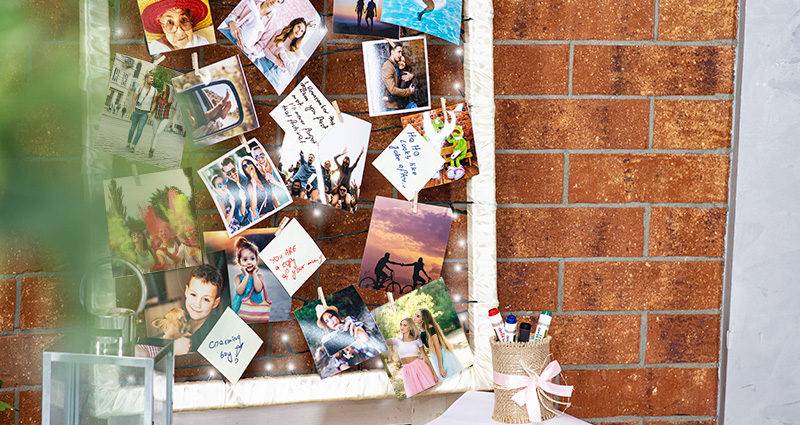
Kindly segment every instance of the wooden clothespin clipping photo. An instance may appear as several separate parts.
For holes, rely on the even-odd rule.
[[[412,201],[412,213],[416,214],[418,210],[418,192],[415,192]]]
[[[396,304],[395,303],[394,296],[392,292],[387,292],[387,299],[388,297],[390,307],[393,312],[396,312],[397,310]]]
[[[336,113],[338,120],[340,123],[344,122],[340,109],[338,105],[338,102],[334,100],[332,103],[333,108]]]
[[[317,290],[318,297],[321,303],[324,308],[328,308],[328,305],[325,299],[325,297],[323,289],[320,287],[318,287]]]
[[[251,154],[251,149],[248,142],[247,143],[246,137],[242,134],[241,133],[238,137],[241,145],[245,147],[246,152],[249,154]]]
[[[154,60],[153,59],[153,64],[156,65],[158,65],[166,59],[166,56],[162,54],[159,57]]]
[[[135,163],[131,163],[132,177],[133,175],[134,182],[136,186],[141,186],[141,181],[139,176],[138,169]]]

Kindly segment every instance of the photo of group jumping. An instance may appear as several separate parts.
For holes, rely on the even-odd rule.
[[[178,169],[167,171],[113,179],[104,181],[104,187],[110,247],[112,255],[118,256],[136,265],[142,273],[148,273],[201,265],[202,258],[196,213],[193,200],[194,196],[191,180],[192,169]],[[114,269],[115,276],[121,276],[126,269]]]
[[[208,0],[138,0],[148,50],[151,56],[156,56],[163,53],[216,43],[211,13]]]
[[[430,109],[430,97],[429,76],[426,38],[422,36],[402,38],[397,40],[381,40],[362,42],[369,111],[369,116],[377,116],[421,111]]]
[[[225,19],[219,27],[219,31],[234,43],[267,78],[278,94],[282,93],[300,69],[304,66],[324,37],[325,29],[318,13],[309,0],[242,0]]]
[[[227,257],[228,279],[231,291],[231,309],[247,323],[277,322],[290,319],[291,297],[275,275],[260,259],[258,255],[275,237],[276,228],[258,228],[245,231],[230,239],[225,231],[204,232],[203,236],[206,250],[211,251],[224,250]]]
[[[383,22],[379,20],[382,10],[383,0],[335,0],[333,12],[333,33],[386,38],[395,39],[399,37],[399,26]]]
[[[280,173],[263,147],[256,139],[251,139],[247,143],[227,153],[198,171],[201,179],[213,197],[228,234],[232,237],[260,222],[292,203],[292,199]]]

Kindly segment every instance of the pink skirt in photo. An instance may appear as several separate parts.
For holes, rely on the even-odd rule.
[[[406,397],[410,397],[422,391],[435,385],[434,378],[430,369],[425,362],[417,358],[416,360],[408,364],[402,364],[402,373],[406,396]]]

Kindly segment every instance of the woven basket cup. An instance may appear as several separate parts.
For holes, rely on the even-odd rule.
[[[528,376],[525,367],[540,375],[550,353],[550,345],[551,337],[547,336],[541,341],[519,342],[506,343],[498,341],[496,337],[491,338],[493,368],[495,372],[512,375]],[[505,423],[531,423],[526,407],[517,405],[511,398],[521,389],[506,390],[494,386],[495,401],[492,419]],[[539,398],[542,420],[546,420],[556,416],[544,407],[555,410],[553,403],[545,399],[546,405]]]

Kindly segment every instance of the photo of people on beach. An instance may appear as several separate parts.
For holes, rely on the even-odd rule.
[[[322,380],[377,356],[388,348],[372,316],[354,286],[350,286],[333,294],[326,296],[324,301],[316,300],[294,312],[313,356],[316,367]]]
[[[229,282],[226,267],[227,260],[224,251],[204,253],[202,264],[194,267],[145,275],[145,282],[147,289],[147,300],[145,306],[146,332],[147,336],[174,340],[174,352],[176,356],[196,352],[223,312],[230,304]]]
[[[186,130],[190,149],[194,150],[214,144],[258,128],[259,124],[247,82],[238,56],[233,56],[173,79],[177,100]]]
[[[256,139],[251,139],[244,145],[238,147],[205,166],[198,173],[214,200],[227,232],[230,238],[262,221],[292,203],[291,197],[282,177],[264,148]]]
[[[96,149],[126,158],[143,162],[164,169],[175,169],[180,167],[185,141],[183,122],[175,100],[172,79],[181,73],[144,61],[117,53],[111,71],[107,95],[94,145]]]
[[[375,200],[359,276],[359,287],[401,294],[405,294],[439,277],[441,271],[452,222],[451,209],[419,203],[415,214],[411,202],[378,196]]]
[[[136,265],[142,273],[148,273],[200,265],[202,260],[196,211],[193,202],[193,188],[191,182],[192,169],[177,169],[166,171],[112,179],[104,181],[104,187],[110,247],[112,255],[118,256]],[[114,269],[114,276],[124,275],[125,269]]]
[[[278,94],[282,93],[297,73],[306,63],[324,37],[326,31],[319,14],[308,0],[242,0],[225,19],[218,29],[238,47],[267,78]]]
[[[383,9],[379,19],[384,22],[394,24],[435,36],[454,44],[458,45],[461,37],[462,9],[462,0],[384,0]]]
[[[428,188],[472,177],[479,173],[478,161],[469,109],[465,102],[453,105],[447,105],[447,117],[443,114],[442,109],[438,109],[401,117],[403,126],[411,125],[437,150],[441,152],[441,156],[446,162],[423,188]]]
[[[208,0],[137,0],[142,19],[148,50],[151,56],[155,56],[173,51],[212,44],[216,43],[211,13]]]
[[[460,372],[474,364],[474,357],[450,296],[443,280],[439,278],[397,299],[393,305],[386,304],[375,309],[372,312],[380,330],[389,345],[395,348],[380,355],[397,396],[401,401],[439,382],[458,376]]]
[[[377,116],[421,111],[430,109],[430,93],[426,38],[422,36],[402,38],[397,40],[381,40],[362,42],[362,48],[367,88],[367,94],[370,116]]]
[[[333,33],[338,34],[345,34],[361,36],[368,36],[395,39],[400,35],[398,26],[382,22],[378,19],[381,13],[383,0],[334,0],[333,19]]]
[[[228,278],[231,290],[232,310],[248,323],[274,322],[290,320],[291,298],[272,271],[260,260],[258,254],[274,239],[277,228],[259,228],[245,231],[230,239],[225,231],[204,232],[203,236],[206,250],[211,251],[224,250],[227,258]]]

